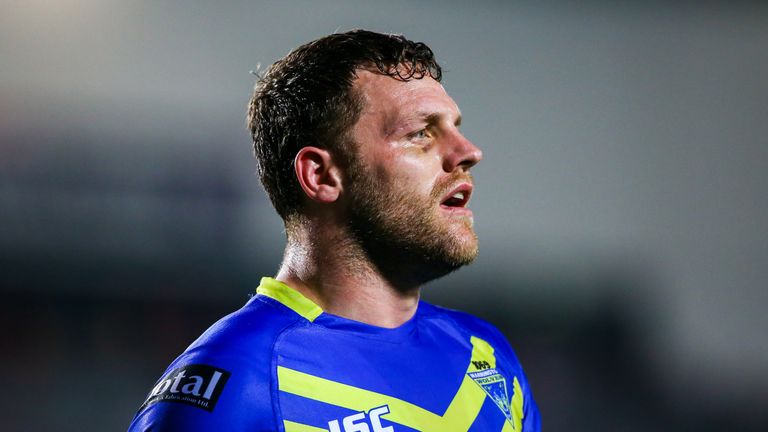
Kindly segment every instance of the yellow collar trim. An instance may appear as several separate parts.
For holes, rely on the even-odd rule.
[[[257,293],[273,299],[284,305],[311,322],[313,322],[323,311],[320,307],[297,291],[291,288],[282,282],[269,277],[263,277],[260,282],[260,286],[257,289]]]

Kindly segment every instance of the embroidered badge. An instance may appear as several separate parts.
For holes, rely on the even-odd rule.
[[[468,372],[468,374],[483,390],[494,402],[509,420],[512,421],[512,415],[510,408],[506,380],[496,369],[492,368],[474,372]]]

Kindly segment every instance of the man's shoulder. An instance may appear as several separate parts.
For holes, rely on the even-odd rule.
[[[447,308],[422,301],[419,306],[422,316],[428,319],[442,320],[449,323],[459,329],[463,331],[479,337],[487,337],[495,340],[501,338],[506,344],[506,340],[500,331],[492,324],[484,319],[463,311]]]
[[[130,431],[160,430],[164,429],[201,431],[206,430],[243,429],[262,430],[255,426],[274,423],[271,381],[274,343],[283,331],[301,322],[300,317],[265,296],[255,296],[243,307],[216,322],[173,361],[150,391],[130,427]]]
[[[184,353],[198,358],[235,357],[250,357],[255,353],[263,354],[264,349],[270,349],[276,338],[287,328],[302,321],[301,317],[292,312],[282,305],[264,296],[254,296],[240,309],[224,317],[212,325],[196,340],[188,348]]]

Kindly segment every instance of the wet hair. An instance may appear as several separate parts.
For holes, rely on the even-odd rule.
[[[363,30],[353,30],[348,32],[332,34],[300,46],[272,65],[257,81],[247,112],[247,124],[253,140],[258,175],[273,205],[288,227],[293,219],[302,213],[303,193],[294,172],[294,157],[303,146],[314,146],[328,150],[343,166],[348,166],[354,156],[354,148],[349,132],[358,119],[364,104],[363,96],[354,91],[353,84],[358,70],[367,70],[389,76],[402,81],[430,77],[438,81],[442,79],[442,70],[435,60],[432,50],[424,43],[411,41],[400,35],[384,34]]]

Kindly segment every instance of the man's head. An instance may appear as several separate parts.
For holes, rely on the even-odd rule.
[[[432,51],[423,43],[409,41],[402,36],[381,34],[363,30],[354,30],[349,32],[329,35],[298,47],[282,59],[273,64],[259,80],[249,104],[247,121],[253,140],[260,178],[276,210],[289,228],[302,210],[304,198],[294,172],[294,160],[301,147],[312,146],[326,149],[343,164],[349,163],[353,151],[349,131],[359,117],[362,107],[361,96],[352,89],[358,70],[368,69],[403,80],[418,79],[427,76],[439,81],[442,75],[440,66],[436,63]]]
[[[472,191],[469,168],[480,160],[481,152],[459,132],[460,114],[458,108],[439,83],[441,71],[428,47],[401,37],[354,30],[348,33],[328,36],[299,48],[272,66],[258,84],[249,108],[249,125],[253,135],[262,181],[276,208],[285,221],[289,235],[312,209],[333,209],[348,235],[384,274],[398,274],[416,283],[426,282],[471,261],[477,253],[477,240],[472,227],[472,213],[465,206]]]

